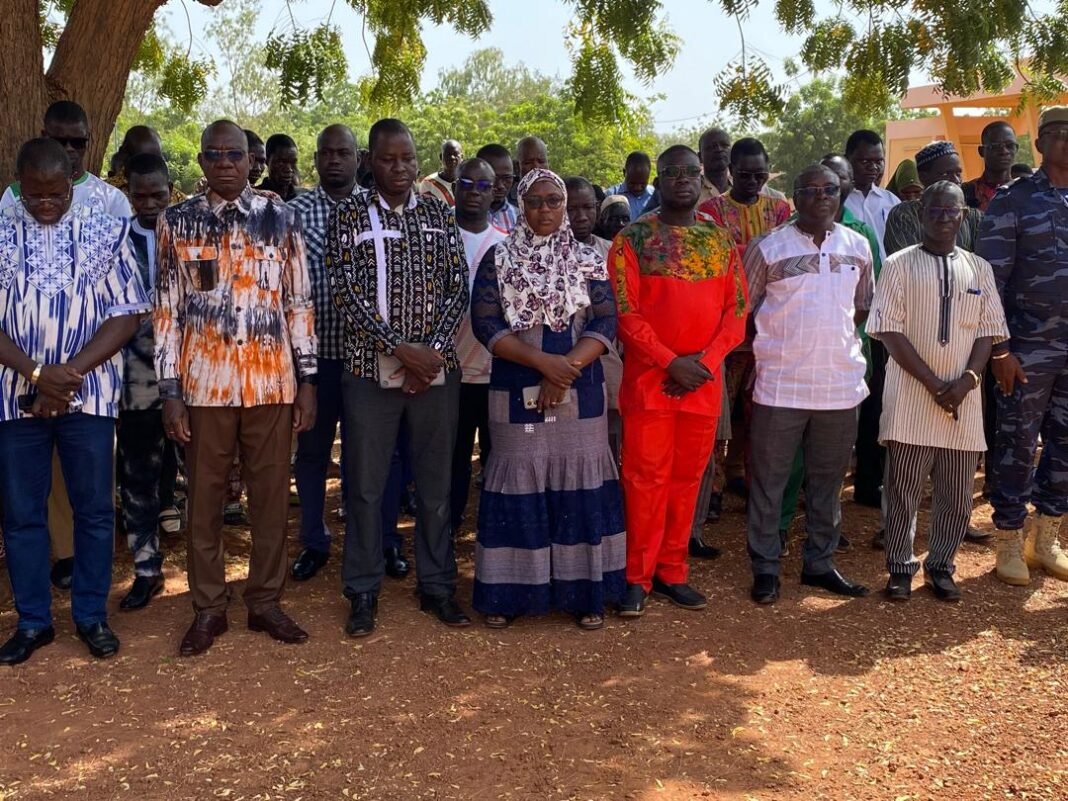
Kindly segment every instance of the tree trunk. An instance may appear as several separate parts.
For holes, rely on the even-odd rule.
[[[3,109],[4,125],[0,126],[0,182],[4,187],[13,179],[15,159],[20,144],[40,133],[42,113],[48,101],[44,72],[38,0],[5,0],[3,12],[3,37],[0,41],[0,109]]]
[[[144,36],[151,25],[156,11],[167,0],[76,0],[53,56],[47,75],[50,99],[69,98],[81,104],[88,114],[92,134],[85,164],[90,171],[98,172],[103,161],[110,133],[121,109],[130,70]]]

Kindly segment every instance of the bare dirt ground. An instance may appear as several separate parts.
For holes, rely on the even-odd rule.
[[[721,560],[694,564],[692,582],[711,596],[708,610],[692,614],[655,600],[643,620],[624,622],[612,617],[602,632],[582,633],[565,617],[522,621],[505,631],[447,629],[416,609],[413,575],[401,583],[386,579],[376,635],[356,642],[342,633],[348,606],[340,595],[337,553],[317,579],[289,587],[285,606],[312,634],[303,646],[285,646],[247,630],[239,593],[248,549],[247,531],[228,530],[235,590],[228,631],[205,657],[179,660],[176,646],[191,617],[180,536],[167,541],[167,592],[143,612],[120,614],[116,605],[130,582],[129,558],[117,557],[112,624],[124,642],[118,658],[93,661],[73,633],[67,600],[56,593],[57,641],[24,665],[0,673],[0,801],[54,798],[99,799],[442,799],[689,801],[693,799],[841,799],[905,801],[924,799],[1066,799],[1068,790],[1068,585],[1040,577],[1027,589],[1009,588],[992,578],[993,546],[965,545],[958,563],[964,603],[944,606],[918,587],[908,605],[892,606],[878,595],[846,602],[798,586],[799,548],[787,559],[782,601],[770,609],[750,603],[741,500],[729,497],[727,514],[707,534],[727,551]],[[881,555],[867,549],[877,513],[845,503],[845,530],[858,546],[838,561],[845,572],[879,590],[885,582]],[[464,604],[470,597],[474,534],[467,530],[459,544]],[[5,637],[15,623],[9,597],[2,599],[0,627]],[[989,508],[980,506],[975,521],[989,529]]]

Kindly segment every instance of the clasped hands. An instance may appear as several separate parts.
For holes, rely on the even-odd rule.
[[[401,362],[403,366],[389,378],[395,379],[403,376],[404,380],[402,391],[407,394],[418,394],[426,391],[444,367],[444,357],[440,352],[425,344],[419,343],[402,343],[394,349],[394,354]]]
[[[676,357],[667,367],[667,376],[662,383],[662,391],[671,398],[681,398],[686,394],[697,390],[707,382],[714,379],[714,374],[699,360],[704,356],[703,352]]]
[[[29,413],[37,417],[53,417],[67,413],[70,404],[83,383],[84,377],[79,371],[67,364],[55,364],[42,367],[35,385],[38,392]]]

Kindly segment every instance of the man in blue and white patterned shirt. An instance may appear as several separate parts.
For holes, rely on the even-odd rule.
[[[0,497],[9,573],[19,620],[15,635],[0,648],[0,664],[19,664],[53,639],[46,504],[50,485],[52,449],[57,449],[74,513],[75,559],[71,608],[78,635],[98,659],[116,654],[120,643],[107,625],[106,602],[110,586],[114,536],[113,449],[123,370],[120,349],[137,330],[140,315],[151,310],[127,241],[129,221],[83,207],[72,207],[71,163],[62,145],[51,139],[34,139],[22,146],[17,158],[20,200],[0,213]]]
[[[341,381],[344,370],[344,322],[341,312],[334,303],[329,279],[324,262],[326,234],[331,215],[339,202],[364,191],[355,182],[359,162],[357,145],[352,131],[344,125],[331,125],[323,130],[318,137],[314,163],[321,179],[318,187],[295,198],[287,204],[296,211],[303,227],[315,315],[315,327],[319,345],[317,411],[315,427],[299,435],[294,473],[301,504],[301,541],[303,549],[291,569],[293,580],[302,581],[312,578],[327,561],[330,547],[330,532],[324,520],[326,479],[336,432],[340,421],[344,440]]]

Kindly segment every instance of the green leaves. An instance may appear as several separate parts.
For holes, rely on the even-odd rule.
[[[783,108],[785,91],[783,87],[775,84],[770,70],[766,63],[760,58],[749,56],[743,61],[736,61],[714,78],[714,86],[721,103],[721,108],[735,115],[742,121],[750,121],[772,116]]]
[[[210,61],[189,60],[184,54],[172,53],[163,64],[159,89],[160,96],[168,100],[178,109],[184,112],[190,112],[207,93],[208,79],[215,69]]]
[[[322,99],[325,87],[346,78],[347,65],[342,46],[340,34],[337,27],[324,23],[309,31],[300,29],[285,34],[273,33],[268,38],[265,49],[265,66],[278,73],[283,105],[291,105],[301,103],[311,97]]]

